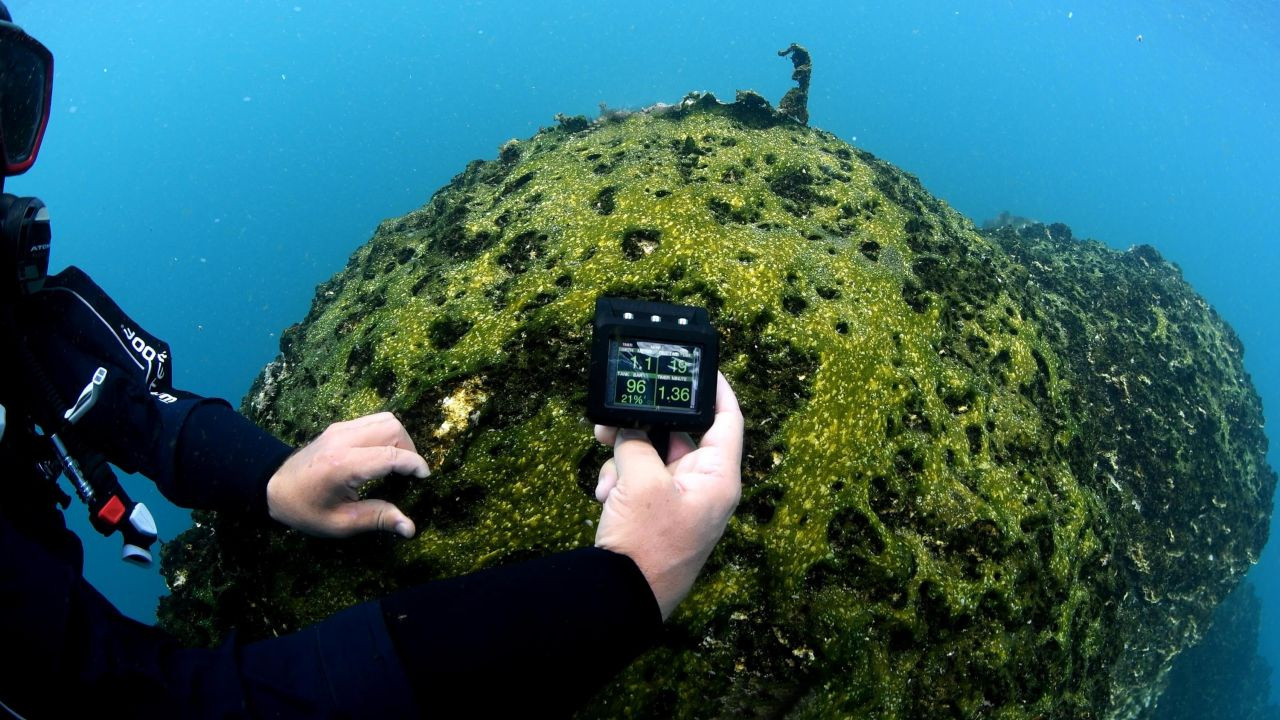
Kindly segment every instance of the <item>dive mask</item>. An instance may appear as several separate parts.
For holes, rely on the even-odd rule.
[[[12,23],[0,19],[0,148],[3,152],[4,177],[25,173],[35,160],[49,116],[53,73],[53,59],[49,49]]]

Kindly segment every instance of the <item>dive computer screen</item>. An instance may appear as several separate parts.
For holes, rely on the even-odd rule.
[[[607,376],[611,386],[606,396],[608,406],[621,409],[643,409],[662,412],[697,413],[698,381],[703,349],[699,345],[623,338],[610,340]]]

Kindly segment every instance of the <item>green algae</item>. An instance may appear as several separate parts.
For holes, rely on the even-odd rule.
[[[737,390],[747,420],[743,501],[696,587],[672,619],[664,642],[629,668],[583,712],[588,716],[708,717],[712,716],[1085,718],[1130,716],[1263,546],[1274,475],[1265,464],[1260,412],[1232,333],[1167,264],[1148,251],[1115,252],[1036,227],[982,234],[901,170],[776,112],[757,96],[742,93],[733,105],[695,94],[679,105],[589,122],[578,117],[502,147],[496,161],[472,163],[423,208],[385,223],[318,294],[306,319],[283,334],[281,357],[265,369],[245,403],[246,414],[289,441],[304,443],[333,421],[383,409],[397,412],[436,472],[428,481],[385,480],[371,492],[398,502],[418,522],[418,537],[321,541],[231,518],[202,516],[196,529],[166,546],[166,573],[175,592],[162,603],[162,622],[188,642],[217,642],[234,624],[246,638],[285,632],[401,586],[591,543],[599,510],[590,493],[607,450],[596,446],[582,418],[591,314],[596,296],[613,294],[705,305],[722,334],[722,368]]]

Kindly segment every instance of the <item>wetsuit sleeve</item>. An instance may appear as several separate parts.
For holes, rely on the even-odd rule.
[[[292,450],[235,412],[225,400],[204,398],[172,387],[173,368],[168,345],[139,327],[84,273],[73,267],[47,279],[44,289],[24,300],[19,312],[23,340],[17,349],[25,372],[26,407],[41,426],[64,436],[70,446],[96,451],[127,472],[141,473],[152,479],[167,498],[182,507],[266,513],[265,483]],[[101,379],[95,403],[73,426],[65,427],[61,417],[97,373]]]
[[[564,717],[581,706],[607,682],[659,638],[662,626],[660,608],[640,570],[629,557],[598,548],[587,548],[407,589],[382,600],[383,617],[425,717]]]
[[[150,477],[168,500],[181,507],[250,513],[266,517],[266,483],[293,450],[238,413],[224,400],[200,397],[176,390],[170,394],[179,398],[168,403],[123,383],[104,392],[99,404],[83,419],[83,437],[121,469]]]
[[[160,485],[161,491],[174,503],[188,507],[250,513],[261,516],[267,515],[266,483],[292,452],[292,448],[257,426],[224,403],[204,403],[193,408],[182,423],[177,442],[173,471],[168,477],[168,486]]]
[[[114,383],[113,378],[127,378],[123,373],[109,374],[100,400],[73,431],[82,444],[102,453],[109,461],[127,472],[143,474],[152,480],[165,497],[180,507],[266,514],[266,482],[293,450],[232,409],[228,402],[175,390],[168,395],[177,399],[165,402],[123,380]],[[72,363],[71,352],[63,353],[63,362]]]

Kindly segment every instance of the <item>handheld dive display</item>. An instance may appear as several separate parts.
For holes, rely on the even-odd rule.
[[[714,422],[718,360],[718,337],[704,308],[610,297],[597,299],[589,379],[587,417],[596,424],[649,430],[656,448],[670,431],[703,432]]]

